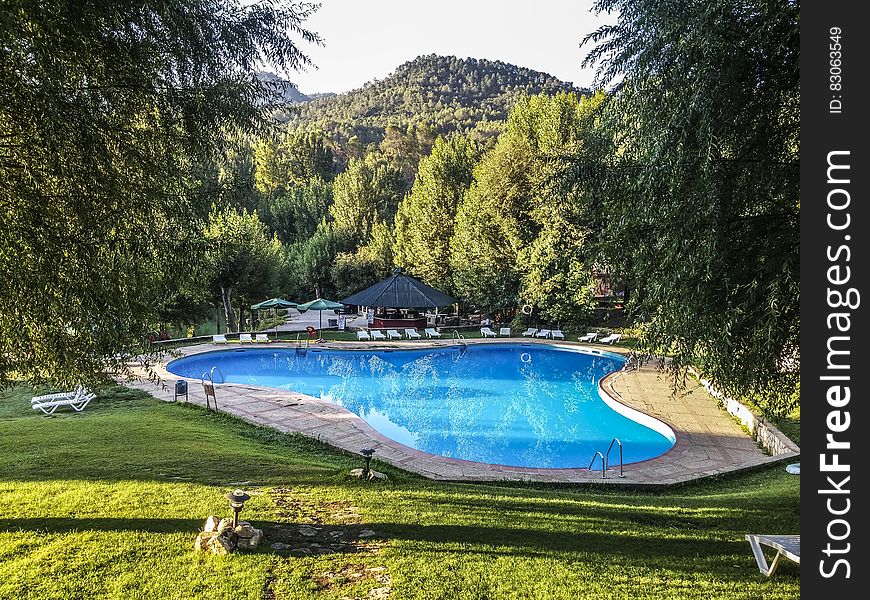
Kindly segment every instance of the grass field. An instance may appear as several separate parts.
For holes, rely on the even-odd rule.
[[[799,568],[787,562],[771,581],[759,574],[744,533],[795,533],[799,531],[799,478],[786,474],[782,466],[657,493],[591,488],[433,483],[382,464],[375,466],[389,475],[389,482],[364,483],[347,475],[361,461],[299,436],[285,435],[187,405],[164,404],[122,387],[104,392],[82,413],[45,417],[30,408],[31,389],[20,385],[0,395],[0,598],[236,598],[329,599],[356,598],[427,599],[792,598],[799,598]],[[193,552],[192,541],[208,514],[230,515],[224,494],[240,485],[254,494],[241,516],[264,530],[267,542],[258,552],[221,557]]]

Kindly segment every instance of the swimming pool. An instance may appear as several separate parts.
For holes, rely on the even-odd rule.
[[[216,365],[227,382],[251,384],[295,391],[336,403],[356,414],[382,435],[418,450],[446,457],[517,467],[564,468],[587,467],[596,450],[604,452],[615,436],[622,440],[625,464],[657,457],[672,447],[676,437],[667,425],[599,395],[598,383],[604,376],[621,368],[625,359],[613,353],[591,353],[534,344],[472,344],[465,347],[454,346],[399,350],[337,350],[313,348],[302,354],[293,349],[267,349],[251,348],[201,353],[169,362],[170,373],[197,380]]]

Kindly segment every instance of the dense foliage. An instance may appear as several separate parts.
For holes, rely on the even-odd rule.
[[[599,131],[602,143],[597,152],[584,155],[573,170],[573,181],[595,182],[591,205],[597,213],[600,248],[611,266],[626,275],[636,289],[632,310],[635,317],[648,322],[646,347],[672,355],[677,369],[700,359],[706,372],[723,391],[753,396],[769,413],[788,413],[794,402],[799,334],[799,197],[798,174],[799,114],[799,35],[798,2],[787,0],[685,2],[678,0],[599,0],[597,10],[619,12],[619,21],[585,38],[592,47],[588,60],[599,61],[602,82],[619,81],[618,90],[605,106]]]
[[[376,80],[354,91],[288,107],[281,118],[286,118],[291,128],[317,125],[342,144],[355,136],[362,145],[383,140],[386,128],[392,125],[405,128],[410,124],[428,124],[444,134],[454,131],[468,132],[476,129],[479,135],[488,137],[497,132],[486,126],[487,122],[504,121],[511,107],[521,95],[551,94],[561,91],[578,91],[573,86],[544,73],[498,61],[471,58],[463,59],[451,56],[426,55],[421,56],[398,67],[395,72],[382,80]]]
[[[255,213],[240,212],[233,208],[215,209],[211,213],[203,236],[209,249],[205,252],[208,262],[204,270],[211,275],[210,287],[219,293],[224,309],[227,326],[230,331],[239,331],[231,301],[234,291],[244,305],[255,304],[268,296],[276,288],[282,272],[284,252],[277,237],[270,238],[266,227]]]
[[[462,136],[455,135],[448,138],[439,138],[429,156],[422,160],[412,190],[399,207],[396,217],[394,260],[398,266],[405,268],[413,275],[421,278],[437,288],[452,291],[453,286],[450,268],[450,250],[449,245],[453,232],[456,213],[463,195],[472,180],[473,169],[477,160],[477,150],[474,143]]]
[[[475,171],[473,184],[468,191],[459,210],[451,247],[451,264],[457,292],[461,297],[490,310],[510,313],[520,304],[529,304],[545,318],[556,323],[575,323],[588,319],[592,304],[592,283],[585,241],[587,235],[582,205],[577,200],[583,189],[561,190],[551,184],[558,160],[565,154],[579,152],[594,126],[594,111],[603,99],[601,95],[579,99],[575,94],[562,93],[552,97],[538,96],[521,100],[511,113],[506,130]]]
[[[156,296],[187,272],[186,263],[197,258],[198,223],[217,191],[203,188],[197,174],[200,165],[222,160],[232,138],[267,124],[256,103],[267,94],[267,87],[252,74],[263,59],[291,70],[307,63],[295,40],[320,41],[301,26],[313,9],[308,4],[198,0],[82,3],[48,0],[37,3],[4,2],[0,24],[0,243],[0,332],[0,383],[14,377],[70,383],[82,377],[93,378],[122,349],[139,344],[156,316]]]

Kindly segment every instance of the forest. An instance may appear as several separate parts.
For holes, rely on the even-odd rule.
[[[599,65],[600,91],[579,90],[550,76],[497,61],[424,56],[398,67],[393,75],[346,94],[275,106],[276,80],[256,76],[257,56],[293,69],[309,63],[300,46],[320,39],[302,26],[312,7],[246,9],[231,2],[214,14],[155,5],[156,19],[127,6],[80,15],[46,6],[4,30],[0,114],[0,266],[7,280],[1,295],[0,378],[62,381],[104,369],[106,357],[141,345],[146,332],[164,323],[192,325],[211,318],[219,303],[231,329],[243,328],[244,307],[275,295],[302,302],[318,296],[338,300],[375,282],[397,267],[461,299],[465,308],[486,311],[508,322],[528,303],[536,320],[575,330],[591,320],[596,272],[618,276],[632,292],[628,309],[646,350],[671,356],[675,372],[697,363],[724,390],[750,396],[773,415],[788,412],[796,402],[799,325],[798,232],[798,23],[796,2],[700,3],[672,11],[677,3],[601,0],[599,10],[619,10],[621,19],[582,40],[591,64]]]

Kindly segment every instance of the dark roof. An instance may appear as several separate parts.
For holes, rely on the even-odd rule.
[[[404,274],[400,268],[393,275],[376,284],[341,301],[343,304],[372,307],[413,308],[432,308],[446,306],[455,303],[455,299],[429,286],[414,278]]]

